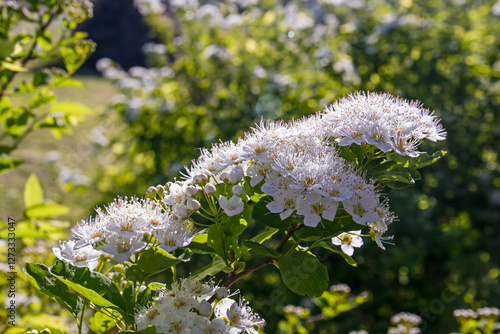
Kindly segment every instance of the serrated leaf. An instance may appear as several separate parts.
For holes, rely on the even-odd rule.
[[[265,246],[259,243],[250,241],[249,240],[245,240],[241,242],[243,243],[242,244],[252,250],[260,254],[269,257],[278,258],[282,255],[281,254],[275,250]]]
[[[124,318],[128,322],[133,321],[131,315],[126,312],[127,307],[123,298],[120,293],[119,289],[113,284],[111,280],[101,273],[91,271],[87,268],[75,267],[63,261],[58,260],[50,270],[52,274],[69,287],[86,298],[94,304],[101,307],[108,307],[117,310]]]
[[[28,208],[41,204],[43,201],[43,191],[36,175],[32,173],[28,178],[25,185],[23,194],[25,207]]]
[[[328,281],[329,279],[327,269],[315,256],[303,251],[297,251],[289,255],[285,255],[280,258],[278,262],[281,275],[283,281],[288,288],[299,295],[307,295],[311,297],[320,297],[324,291],[328,288]]]
[[[75,319],[82,309],[83,308],[83,304],[80,298],[75,294],[70,292],[67,285],[60,281],[57,277],[50,273],[49,269],[44,264],[38,264],[26,263],[25,267],[23,271],[27,274],[34,286],[39,290],[69,310]]]

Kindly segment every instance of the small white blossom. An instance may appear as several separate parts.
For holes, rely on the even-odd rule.
[[[66,242],[60,242],[59,247],[54,247],[53,251],[57,258],[73,265],[77,267],[87,267],[91,270],[94,270],[97,266],[98,262],[101,252],[95,249],[91,246],[86,246],[75,250],[75,242],[71,240]]]
[[[343,233],[337,236],[332,238],[332,243],[337,246],[341,246],[341,251],[347,255],[352,256],[354,252],[354,248],[359,248],[363,245],[363,241],[361,235],[361,230],[357,231],[352,231],[348,233]]]
[[[219,205],[229,217],[240,214],[244,209],[244,203],[241,198],[234,195],[228,200],[227,198],[221,195],[219,197]]]

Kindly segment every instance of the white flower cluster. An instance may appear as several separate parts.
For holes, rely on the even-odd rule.
[[[472,319],[476,319],[479,315],[479,318],[494,322],[498,321],[500,314],[500,309],[492,307],[484,307],[478,309],[475,311],[471,309],[458,309],[453,312],[453,315],[460,321],[466,321]]]
[[[417,103],[394,99],[389,95],[357,94],[342,100],[348,106],[342,107],[344,103],[338,103],[323,113],[287,123],[283,122],[262,123],[236,143],[227,142],[214,145],[211,150],[201,149],[201,155],[187,170],[186,180],[177,182],[174,187],[167,187],[166,203],[173,206],[173,213],[182,219],[186,214],[187,199],[193,196],[183,192],[183,189],[203,190],[207,195],[215,192],[214,184],[225,182],[232,185],[232,197],[219,196],[219,204],[229,217],[243,212],[245,201],[240,198],[243,182],[249,182],[252,187],[260,185],[262,192],[269,196],[267,206],[270,211],[279,215],[284,220],[293,215],[303,217],[305,226],[315,227],[321,222],[326,223],[335,219],[339,206],[349,214],[356,223],[370,228],[370,234],[382,249],[384,239],[382,235],[395,218],[389,209],[387,200],[381,200],[375,180],[366,180],[364,174],[338,154],[336,145],[358,144],[365,141],[385,151],[391,150],[361,133],[362,141],[347,142],[337,124],[364,124],[363,131],[381,126],[381,117],[388,122],[380,131],[398,133],[397,129],[391,130],[391,126],[402,126],[400,134],[389,137],[409,135],[413,138],[437,140],[444,138],[444,131],[436,118],[423,109],[417,109]],[[363,243],[360,237],[361,231],[355,231],[332,239],[333,244],[340,245],[346,254],[352,255],[354,247],[360,247]],[[353,105],[357,106],[358,113],[342,114],[342,120],[333,121],[337,110],[354,110]],[[398,148],[394,149],[395,153],[405,155],[412,154]],[[370,110],[379,117],[368,117]],[[420,110],[420,118],[415,116],[415,109]],[[408,111],[406,117],[402,111]]]
[[[136,316],[137,330],[145,330],[149,325],[153,325],[158,333],[171,333],[194,334],[209,333],[218,334],[228,333],[232,334],[243,333],[257,334],[259,330],[265,323],[260,317],[256,315],[245,300],[241,297],[239,303],[227,297],[228,293],[226,288],[216,286],[212,283],[204,283],[186,278],[180,282],[172,284],[171,289],[163,289],[152,306],[142,309]],[[219,298],[212,304],[207,301],[214,294]]]
[[[396,326],[388,329],[388,334],[418,334],[422,332],[418,327],[422,321],[421,317],[415,314],[404,312],[395,315],[391,317],[391,323]]]
[[[172,251],[179,247],[185,247],[191,242],[195,234],[190,222],[177,218],[170,212],[168,207],[164,209],[155,202],[147,199],[138,199],[134,197],[130,199],[125,197],[117,199],[103,210],[98,208],[96,217],[80,222],[72,231],[73,237],[76,241],[61,242],[59,246],[52,249],[56,255],[60,259],[79,267],[88,266],[92,271],[96,268],[101,252],[105,252],[121,263],[128,259],[132,254],[145,248],[147,244],[143,240],[144,234],[154,235],[159,247],[168,252]]]
[[[353,144],[367,143],[376,146],[384,152],[394,151],[398,154],[413,157],[419,156],[421,152],[417,151],[418,146],[423,139],[434,141],[445,139],[446,134],[437,117],[427,109],[423,108],[420,102],[396,98],[388,94],[364,93],[357,93],[342,99],[324,110],[323,120],[329,125],[329,135],[337,140],[339,145],[346,146]]]

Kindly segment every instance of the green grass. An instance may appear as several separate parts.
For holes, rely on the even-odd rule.
[[[69,100],[80,103],[94,110],[95,114],[89,116],[75,127],[72,135],[65,134],[61,139],[55,139],[49,130],[36,130],[23,141],[13,155],[24,160],[24,164],[9,173],[0,175],[0,209],[3,219],[10,217],[21,220],[24,208],[23,197],[24,184],[31,173],[35,173],[39,179],[43,189],[45,199],[50,199],[56,202],[70,206],[71,212],[65,218],[72,220],[76,220],[88,213],[89,207],[93,206],[96,200],[97,193],[91,190],[84,193],[81,189],[63,190],[57,178],[59,168],[55,164],[46,162],[47,152],[59,152],[60,156],[58,162],[70,168],[79,168],[84,175],[93,176],[93,165],[104,158],[93,154],[90,132],[97,125],[101,125],[108,131],[117,131],[113,126],[112,115],[106,115],[107,106],[110,99],[116,92],[111,83],[97,76],[75,76],[74,78],[83,82],[87,89],[61,87],[55,90],[59,101]],[[14,104],[22,104],[29,101],[29,96],[20,96],[11,99]],[[30,80],[31,73],[24,73],[15,78],[17,83],[23,80]]]

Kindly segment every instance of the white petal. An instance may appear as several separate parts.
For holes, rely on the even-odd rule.
[[[354,252],[354,248],[351,245],[347,244],[342,244],[341,247],[342,252],[343,252],[347,255],[352,256]]]

